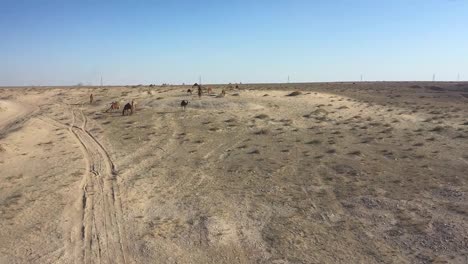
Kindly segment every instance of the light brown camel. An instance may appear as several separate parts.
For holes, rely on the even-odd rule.
[[[120,105],[119,102],[115,101],[114,100],[111,104],[110,108],[105,111],[106,112],[114,110],[118,110],[120,109]]]

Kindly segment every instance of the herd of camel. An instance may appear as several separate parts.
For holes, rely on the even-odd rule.
[[[133,114],[133,113],[136,109],[136,101],[132,99],[131,103],[126,103],[123,108],[122,113],[123,117],[126,114]],[[203,92],[202,90],[202,86],[197,83],[195,83],[192,87],[192,88],[187,90],[188,95],[189,93],[191,96],[196,87],[199,98],[201,98]],[[113,111],[116,110],[120,110],[120,103],[117,101],[113,101],[110,106],[105,112]],[[186,100],[182,100],[180,105],[183,110],[185,110],[190,101]],[[90,104],[94,103],[94,98],[92,93],[90,96]],[[209,87],[206,89],[208,94],[212,94],[212,89],[213,88]],[[224,97],[226,93],[224,88],[222,90],[220,96]],[[235,89],[239,88],[237,84]]]

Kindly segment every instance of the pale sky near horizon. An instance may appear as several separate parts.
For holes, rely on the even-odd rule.
[[[361,73],[367,81],[431,80],[434,73],[439,81],[455,81],[460,73],[460,80],[468,80],[468,0],[389,0],[385,1],[365,0],[318,1],[296,0],[180,1],[132,1],[0,0],[0,86],[23,85],[73,85],[79,83],[98,85],[102,74],[105,84],[194,83],[201,74],[204,83],[255,82],[286,82],[289,74],[292,82],[337,81],[359,80]]]

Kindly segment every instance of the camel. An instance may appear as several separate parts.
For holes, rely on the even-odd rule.
[[[132,100],[132,104],[128,103],[125,105],[123,109],[122,114],[124,116],[126,112],[130,111],[130,115],[133,114],[134,104],[134,100]]]
[[[192,91],[193,90],[189,89],[187,91],[188,94],[192,95]]]
[[[181,102],[181,106],[183,109],[184,111],[186,108],[186,107],[189,103],[190,102],[186,100],[182,100]]]
[[[106,112],[114,110],[118,110],[120,109],[120,105],[119,102],[115,101],[114,100],[111,104],[110,108],[105,111]]]
[[[132,100],[131,104],[132,106],[132,110],[135,111],[136,111],[137,103],[135,100]]]

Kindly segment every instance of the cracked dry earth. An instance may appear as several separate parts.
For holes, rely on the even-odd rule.
[[[221,85],[213,86],[213,95],[204,94],[201,99],[186,94],[187,87],[82,87],[0,88],[0,263],[468,263],[468,202],[467,198],[468,158],[468,83],[374,83],[341,83],[242,85],[238,90]],[[137,105],[134,115],[124,116],[118,111],[105,111],[112,101],[128,102],[136,99]],[[180,100],[190,100],[186,111],[180,109]],[[226,97],[217,96],[223,87],[227,89]],[[96,102],[89,104],[89,93],[94,95]]]

